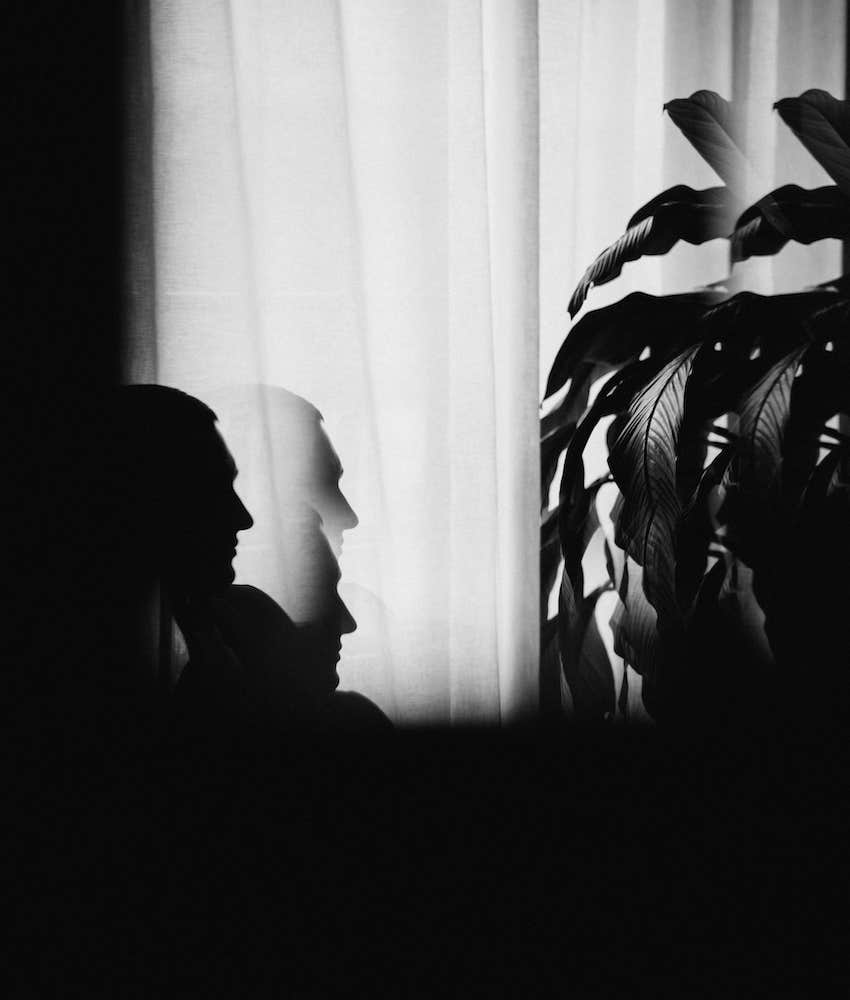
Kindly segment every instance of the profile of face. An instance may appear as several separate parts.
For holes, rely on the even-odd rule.
[[[298,653],[299,682],[312,699],[320,701],[329,696],[339,685],[337,668],[341,653],[342,637],[355,631],[356,622],[338,592],[340,577],[339,565],[317,521],[307,529],[309,536],[306,540],[308,557],[302,561],[303,568],[297,592],[292,603]]]
[[[321,422],[316,426],[313,453],[313,466],[307,483],[306,498],[321,517],[323,530],[328,540],[332,553],[338,558],[341,553],[343,541],[343,532],[355,528],[359,522],[358,518],[340,487],[343,470],[340,460]]]
[[[172,493],[173,501],[165,512],[165,543],[166,574],[185,594],[210,595],[225,590],[235,579],[232,565],[238,542],[238,533],[253,526],[253,519],[235,489],[236,465],[224,441],[211,422],[208,432],[197,437],[186,460],[181,476]]]

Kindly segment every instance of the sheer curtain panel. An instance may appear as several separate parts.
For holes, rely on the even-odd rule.
[[[538,85],[537,4],[528,0],[421,2],[291,0],[194,3],[153,0],[140,20],[135,114],[149,124],[150,142],[135,150],[134,259],[126,378],[170,384],[206,399],[233,383],[282,385],[317,405],[344,468],[341,485],[361,521],[344,539],[341,588],[360,627],[344,641],[340,683],[370,696],[397,722],[501,722],[528,716],[537,707],[537,569]],[[285,461],[259,426],[235,456],[237,464]],[[239,582],[263,583],[249,574],[251,532],[236,563]]]

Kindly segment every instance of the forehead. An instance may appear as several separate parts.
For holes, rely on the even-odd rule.
[[[317,466],[316,473],[320,475],[325,474],[334,474],[338,476],[342,473],[342,467],[340,459],[332,444],[323,424],[319,424],[317,438],[316,458]]]
[[[186,470],[190,477],[195,476],[218,479],[226,478],[232,480],[237,472],[237,466],[222,436],[215,426],[211,424],[207,432],[197,440],[192,443],[190,455],[186,457]]]

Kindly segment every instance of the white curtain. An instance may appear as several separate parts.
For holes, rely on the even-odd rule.
[[[154,0],[138,6],[138,40],[150,46],[149,76],[132,66],[141,147],[131,151],[131,289],[127,378],[173,384],[204,398],[222,385],[259,382],[287,387],[318,406],[345,470],[341,485],[361,519],[342,550],[343,591],[361,627],[343,641],[342,687],[361,690],[400,722],[505,722],[534,712],[537,702],[539,468],[537,451],[540,384],[568,327],[566,304],[572,286],[595,255],[618,236],[635,208],[674,182],[705,188],[719,182],[660,109],[664,101],[704,88],[749,101],[768,139],[769,184],[829,182],[769,109],[774,100],[814,86],[843,93],[844,0],[428,0]],[[727,248],[720,241],[627,265],[620,279],[591,293],[586,309],[606,304],[636,289],[665,294],[724,278]],[[837,272],[838,248],[825,245],[786,248],[775,261],[757,262],[771,282],[824,280]]]

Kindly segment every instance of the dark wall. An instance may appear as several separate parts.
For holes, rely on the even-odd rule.
[[[4,83],[10,83],[3,169],[7,200],[4,219],[6,295],[5,386],[12,409],[6,444],[7,493],[12,495],[11,529],[5,533],[3,563],[14,592],[11,607],[15,628],[6,631],[3,645],[11,645],[15,681],[33,681],[49,647],[60,645],[67,665],[83,655],[78,645],[89,630],[75,586],[81,567],[96,544],[91,513],[101,425],[95,414],[106,390],[117,378],[120,338],[122,95],[122,3],[66,4],[27,1],[4,8]]]
[[[40,383],[45,393],[74,394],[114,377],[118,344],[120,252],[122,38],[120,4],[68,5],[25,4],[8,32],[10,72],[15,94],[10,116],[11,140],[7,149],[14,243],[7,246],[15,279],[14,293],[20,321],[30,339],[50,347],[38,353]]]

